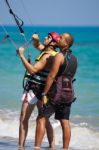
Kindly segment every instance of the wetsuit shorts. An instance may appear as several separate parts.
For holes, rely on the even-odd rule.
[[[55,119],[60,120],[60,119],[64,119],[69,120],[71,107],[71,104],[59,104],[61,105],[56,105],[54,106],[55,114]]]
[[[64,104],[56,105],[48,104],[46,107],[45,105],[41,111],[40,109],[39,116],[49,117],[48,118],[53,114],[55,113],[55,119],[58,120],[64,119],[69,120],[71,107],[71,104]]]

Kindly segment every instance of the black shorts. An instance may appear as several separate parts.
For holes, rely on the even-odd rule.
[[[58,120],[64,119],[69,120],[71,107],[71,104],[64,104],[56,105],[48,104],[48,105],[43,108],[43,109],[39,111],[39,116],[49,117],[53,114],[55,113],[55,119]]]
[[[55,114],[55,119],[59,120],[64,119],[69,120],[71,107],[71,104],[59,104],[61,105],[56,105],[54,106]]]

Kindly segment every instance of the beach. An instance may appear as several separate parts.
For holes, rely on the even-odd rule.
[[[51,31],[56,31],[60,33],[66,32],[70,32],[75,38],[75,42],[72,48],[73,53],[77,56],[78,62],[78,68],[76,76],[76,80],[74,83],[75,91],[75,95],[78,99],[72,105],[70,120],[71,122],[71,140],[69,150],[99,150],[99,94],[98,89],[99,91],[99,27],[50,27],[38,26],[33,28],[29,26],[25,28],[27,39],[31,39],[30,38],[34,30],[38,30],[40,35],[40,40],[43,41],[44,37]],[[23,91],[22,83],[25,70],[18,56],[16,56],[16,51],[11,42],[8,39],[5,43],[0,43],[0,150],[18,150],[18,142],[19,122],[19,118],[22,101],[21,100],[22,95]],[[33,146],[35,138],[35,125],[37,114],[37,109],[35,108],[34,112],[33,112],[29,122],[29,132],[27,137],[25,150],[33,150]],[[56,142],[56,149],[62,149],[62,133],[61,128],[59,122],[54,119],[54,115],[50,119],[54,128],[55,132]],[[20,37],[15,26],[7,26],[6,28],[19,48],[24,42],[21,36]],[[26,49],[25,55],[27,56],[28,49],[29,47],[31,54],[32,62],[33,64],[39,53],[32,45],[32,42]],[[46,135],[45,136],[42,145],[42,149],[48,149],[48,143]],[[0,42],[4,36],[4,32],[0,26]]]

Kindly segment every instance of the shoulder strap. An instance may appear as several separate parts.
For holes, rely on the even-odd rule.
[[[68,65],[68,61],[69,61],[67,57],[68,57],[68,53],[67,51],[64,57],[64,60],[66,58],[65,62],[66,60],[66,66],[62,74],[63,75],[64,75],[67,69]]]
[[[42,51],[38,57],[37,56],[36,61],[39,61],[42,56],[46,54],[52,54],[50,55],[54,56],[59,52],[52,50],[54,51]]]
[[[66,63],[67,63],[65,68],[63,72],[64,75],[69,76],[73,78],[74,74],[75,75],[77,68],[77,60],[75,56],[70,53],[67,52],[65,56],[64,55],[65,59]]]
[[[38,57],[37,56],[36,61],[39,61],[41,57],[45,54],[47,53],[44,51],[42,51]]]

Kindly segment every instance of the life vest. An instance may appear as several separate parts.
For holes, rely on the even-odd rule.
[[[43,84],[44,85],[49,72],[49,69],[45,69],[45,68],[39,72],[35,74],[31,75],[28,73],[26,74],[25,79],[28,81],[39,84]],[[54,51],[42,51],[44,52],[40,52],[42,53],[37,57],[35,61],[39,61],[43,55],[47,54],[51,54],[51,56],[55,56],[58,52]]]
[[[67,52],[65,56],[64,55],[65,59],[64,64],[63,64],[59,70],[59,71],[55,79],[55,80],[52,85],[48,94],[50,102],[55,105],[65,103],[71,103],[73,102],[75,98],[74,94],[73,81],[74,76],[76,72],[77,66],[77,60],[75,56],[70,53]]]
[[[45,68],[44,69],[35,74],[31,75],[28,73],[26,74],[25,79],[27,82],[25,87],[25,91],[26,90],[32,89],[34,93],[37,97],[39,100],[41,98],[41,94],[43,90],[45,84],[49,71],[49,69]],[[39,61],[43,55],[47,54],[51,54],[51,56],[55,56],[58,52],[54,51],[42,51],[44,52],[40,52],[42,53],[37,57],[35,61]]]

